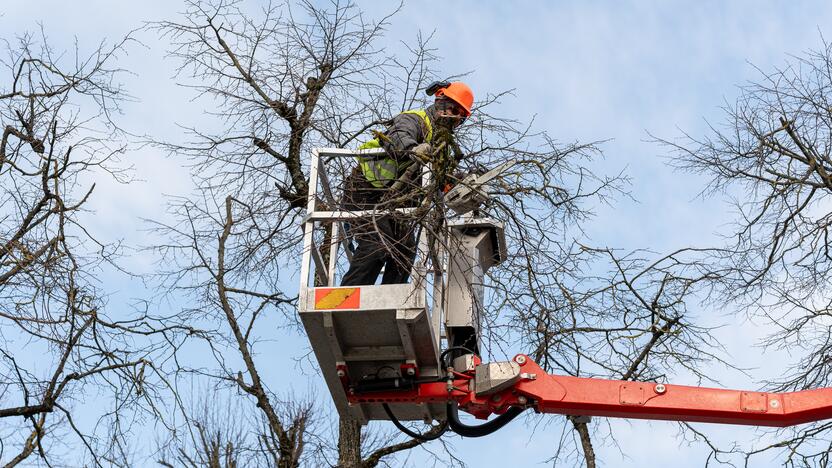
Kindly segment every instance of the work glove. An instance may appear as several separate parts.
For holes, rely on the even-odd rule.
[[[413,148],[411,151],[414,156],[420,161],[424,163],[429,162],[432,157],[432,146],[428,143],[421,143]]]

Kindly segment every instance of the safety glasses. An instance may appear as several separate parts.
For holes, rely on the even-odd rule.
[[[444,114],[464,118],[466,113],[464,108],[455,102],[449,99],[440,99],[437,103],[437,107],[440,112]]]
[[[436,103],[437,113],[440,117],[442,117],[454,119],[454,126],[457,126],[464,122],[467,116],[464,108],[450,99],[445,98],[443,99],[438,99]]]

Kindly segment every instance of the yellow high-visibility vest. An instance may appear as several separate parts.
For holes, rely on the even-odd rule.
[[[383,188],[398,177],[399,173],[414,162],[407,160],[400,163],[388,155],[384,157],[380,159],[368,158],[358,156],[357,158],[363,174],[366,179],[376,188]],[[418,115],[422,120],[426,129],[425,142],[430,143],[432,139],[433,133],[432,125],[426,111],[421,109],[404,111],[403,113]],[[377,138],[360,145],[359,150],[382,148]]]

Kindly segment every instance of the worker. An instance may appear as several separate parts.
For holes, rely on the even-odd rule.
[[[459,153],[452,155],[450,140],[435,150],[440,135],[446,140],[452,137],[453,132],[471,113],[474,98],[471,90],[464,82],[434,82],[426,91],[435,97],[435,103],[426,109],[405,111],[393,118],[385,132],[378,134],[376,138],[362,145],[359,149],[383,148],[386,152],[374,158],[359,156],[357,165],[345,182],[344,209],[349,211],[364,210],[382,211],[403,207],[407,204],[396,200],[409,198],[412,202],[416,195],[408,197],[407,184],[401,184],[408,174],[417,174],[421,171],[407,170],[415,165],[430,163],[436,166],[438,157],[458,162]],[[357,244],[349,269],[341,282],[341,286],[370,285],[375,283],[384,266],[382,284],[407,283],[416,251],[415,222],[408,222],[403,216],[381,215],[359,220],[350,227]]]

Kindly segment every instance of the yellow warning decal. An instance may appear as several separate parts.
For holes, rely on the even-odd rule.
[[[360,288],[315,288],[315,309],[356,309],[360,307]]]

